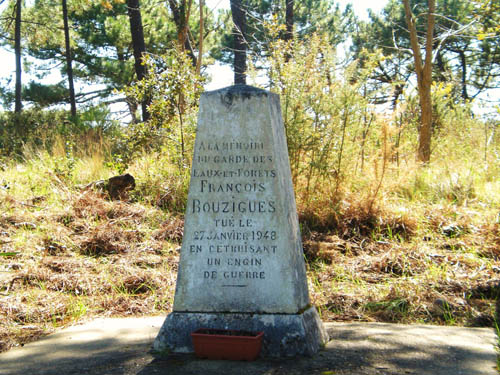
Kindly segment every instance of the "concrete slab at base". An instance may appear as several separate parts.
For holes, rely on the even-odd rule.
[[[480,328],[389,324],[385,323],[323,323],[333,339],[314,357],[299,357],[291,359],[260,359],[252,362],[197,359],[191,354],[184,355],[180,354],[154,358],[149,354],[149,350],[165,318],[166,317],[108,318],[78,326],[70,327],[32,343],[0,353],[0,375],[104,375],[191,375],[195,374],[212,375],[253,375],[257,374],[292,375],[320,375],[324,374],[363,375],[498,375],[496,368],[496,347],[497,337],[493,328]]]
[[[208,313],[174,312],[167,317],[153,345],[153,349],[158,352],[190,353],[194,351],[190,334],[197,329],[201,328],[222,329],[233,329],[251,331],[264,331],[264,339],[261,357],[292,357],[298,355],[312,355],[319,351],[328,341],[329,337],[314,307],[312,307],[300,314],[254,314],[232,313]]]

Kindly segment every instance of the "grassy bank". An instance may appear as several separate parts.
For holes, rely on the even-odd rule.
[[[103,150],[93,150],[89,155],[70,155],[62,148],[51,153],[30,151],[22,162],[3,162],[0,177],[0,350],[23,344],[62,326],[98,316],[131,316],[168,313],[172,306],[183,225],[182,212],[186,194],[189,169],[173,165],[158,154],[152,153],[136,158],[126,170],[136,178],[136,188],[125,201],[111,201],[100,191],[86,187],[90,182],[116,174],[106,162]],[[375,164],[360,177],[343,180],[341,184],[316,184],[313,195],[304,182],[295,181],[311,298],[324,320],[349,320],[481,326],[494,326],[494,305],[500,291],[500,184],[495,171],[463,165],[457,169],[437,162],[425,169],[408,166],[404,169],[387,167],[383,176]]]

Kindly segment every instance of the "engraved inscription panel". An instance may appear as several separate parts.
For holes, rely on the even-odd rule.
[[[264,280],[270,271],[266,265],[277,252],[277,228],[269,225],[273,220],[262,220],[263,216],[269,216],[276,213],[276,200],[269,193],[276,177],[272,155],[266,154],[267,147],[262,142],[250,140],[244,141],[232,140],[228,142],[200,142],[196,146],[196,168],[192,169],[191,188],[196,190],[204,197],[190,199],[188,203],[188,212],[192,215],[205,215],[210,218],[203,226],[189,234],[191,241],[189,248],[190,255],[202,257],[206,267],[197,276],[224,288],[243,288],[252,283]]]
[[[224,95],[213,92],[202,97],[186,212],[185,226],[174,306],[174,311],[265,312],[294,313],[308,304],[307,285],[303,261],[284,132],[279,113],[279,99],[268,94],[244,97],[234,96],[228,104]]]

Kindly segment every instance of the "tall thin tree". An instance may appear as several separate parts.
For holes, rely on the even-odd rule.
[[[431,96],[432,70],[433,37],[435,22],[435,0],[428,0],[427,26],[425,42],[425,60],[423,59],[418,39],[415,19],[408,0],[403,0],[406,19],[410,35],[410,41],[414,59],[417,82],[418,92],[421,110],[421,121],[419,135],[419,142],[417,154],[417,159],[422,162],[427,164],[430,160],[431,150],[432,119],[432,101]]]
[[[198,51],[198,55],[196,63],[196,72],[199,76],[201,70],[202,58],[203,53],[204,29],[204,0],[199,0],[199,11],[200,15],[199,22],[199,38]]]
[[[69,90],[71,110],[71,114],[73,118],[76,117],[77,112],[75,94],[73,75],[72,64],[72,57],[69,30],[67,2],[66,0],[62,0],[63,21],[64,25],[65,45],[65,53],[66,57],[67,71]]]
[[[135,69],[138,81],[145,78],[147,73],[146,67],[143,63],[143,57],[146,52],[143,27],[142,22],[139,0],[127,0],[128,11],[134,56],[135,64]],[[143,121],[149,120],[150,116],[148,109],[150,102],[150,98],[146,97],[142,102],[142,113]]]
[[[189,19],[190,19],[192,4],[192,0],[180,0],[180,4],[177,0],[168,0],[168,1],[177,30],[178,38],[178,44],[181,51],[186,51],[191,58],[193,67],[197,67],[197,59],[194,52],[193,46],[190,39]]]
[[[287,42],[291,43],[293,40],[294,13],[294,0],[286,0],[285,17],[286,30],[285,31],[284,37],[283,39]],[[285,56],[285,61],[288,62],[291,58],[291,53],[287,52]]]
[[[294,0],[286,0],[285,17],[286,29],[285,36],[285,40],[289,41],[293,39],[293,34],[294,12]]]
[[[247,68],[246,63],[246,52],[247,48],[246,39],[246,12],[242,5],[242,0],[231,0],[230,2],[234,27],[233,26],[234,47],[234,80],[235,84],[246,84],[246,72]]]
[[[21,56],[21,26],[22,4],[22,0],[16,0],[15,34],[14,39],[14,43],[16,67],[16,72],[15,95],[15,113],[20,113],[22,109],[22,100],[21,96],[22,92],[22,84],[21,77],[22,73]]]

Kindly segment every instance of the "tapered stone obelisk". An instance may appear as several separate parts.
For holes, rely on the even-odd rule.
[[[154,343],[154,349],[158,351],[193,352],[190,334],[198,328],[237,329],[252,331],[265,331],[262,356],[281,357],[315,353],[329,339],[314,307],[310,303],[300,234],[283,123],[278,95],[246,85],[236,85],[224,89],[204,93],[201,97],[195,146],[185,220],[185,226],[173,310],[166,319]]]

